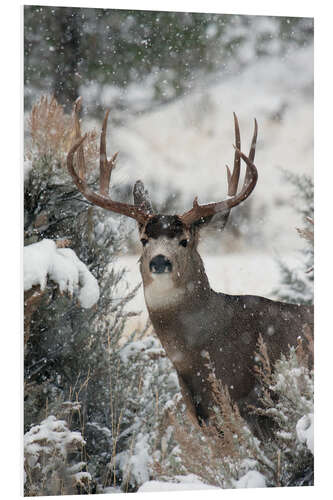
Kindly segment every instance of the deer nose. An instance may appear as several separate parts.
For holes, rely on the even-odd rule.
[[[172,270],[172,265],[169,259],[168,259],[163,255],[159,254],[151,259],[149,266],[151,272],[154,273],[164,273],[171,272]]]

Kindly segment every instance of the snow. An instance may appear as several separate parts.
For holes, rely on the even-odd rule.
[[[197,476],[193,474],[188,474],[190,475],[182,476],[176,475],[174,478],[176,482],[166,481],[158,481],[154,480],[145,482],[138,490],[138,492],[146,492],[169,491],[179,491],[194,490],[219,489],[217,487],[203,483]]]
[[[120,487],[105,487],[102,492],[104,494],[115,494],[122,493],[122,491]]]
[[[136,356],[138,352],[143,352],[147,349],[147,345],[145,340],[137,340],[139,341],[134,341],[124,346],[120,352],[120,357],[122,361],[125,365],[129,363],[132,356]]]
[[[130,459],[128,466],[132,476],[139,484],[143,484],[145,482],[149,479],[149,471],[151,463],[151,458],[149,441],[150,437],[149,435],[139,433],[134,447],[133,454]]]
[[[53,448],[66,460],[68,449],[77,444],[83,445],[85,442],[80,432],[74,432],[69,430],[65,421],[57,420],[55,416],[51,415],[38,425],[34,426],[24,436],[24,445],[25,455],[27,462],[30,467],[35,467],[42,452],[52,453]]]
[[[24,481],[31,477],[32,470],[38,471],[42,480],[49,479],[51,471],[56,472],[59,468],[59,463],[63,463],[67,467],[67,471],[76,483],[83,484],[92,480],[91,473],[81,470],[86,466],[86,462],[81,461],[70,466],[68,463],[68,457],[69,453],[76,449],[80,449],[86,444],[80,432],[70,430],[66,421],[57,419],[54,415],[50,415],[38,425],[33,426],[28,432],[24,434],[24,454],[25,468]]]
[[[29,245],[24,248],[24,290],[26,291],[37,285],[44,291],[48,279],[54,281],[59,287],[61,293],[65,292],[71,295],[77,294],[80,305],[84,308],[89,308],[96,304],[99,298],[99,289],[97,281],[85,265],[79,260],[74,251],[68,248],[57,248],[56,243],[50,239],[45,239],[39,242]]]
[[[306,444],[307,448],[314,454],[314,414],[313,413],[305,415],[300,419],[299,419],[296,425],[296,432],[298,440],[302,443]]]
[[[266,480],[264,476],[260,473],[258,471],[252,470],[250,471],[249,471],[237,481],[235,483],[235,488],[265,488],[266,486]]]
[[[24,181],[28,181],[26,180],[30,177],[29,176],[32,169],[32,162],[31,160],[26,158],[25,160],[24,158]]]

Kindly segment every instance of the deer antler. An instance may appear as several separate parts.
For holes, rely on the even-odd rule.
[[[108,195],[111,175],[112,170],[115,166],[116,160],[118,153],[115,153],[110,160],[107,159],[106,150],[106,138],[107,122],[109,114],[109,110],[106,112],[103,123],[100,142],[100,188],[99,193],[94,192],[88,185],[85,178],[86,170],[83,149],[83,143],[88,135],[81,136],[79,118],[78,114],[81,106],[81,97],[76,100],[74,107],[74,117],[76,141],[68,153],[67,158],[67,164],[68,170],[72,178],[78,189],[88,201],[103,208],[132,218],[143,225],[151,216],[145,211],[137,206],[112,200]],[[78,174],[74,167],[74,156],[77,152],[77,156]]]
[[[241,152],[240,133],[238,119],[234,112],[235,134],[235,147],[234,165],[232,175],[228,166],[227,167],[228,194],[229,198],[220,202],[212,203],[204,205],[199,205],[196,196],[193,202],[193,208],[179,217],[183,224],[190,225],[199,220],[214,215],[219,212],[226,212],[228,216],[231,209],[246,199],[251,194],[255,187],[258,177],[257,169],[253,163],[255,155],[258,128],[256,118],[254,121],[254,131],[249,155],[248,157]],[[239,181],[240,169],[240,162],[242,158],[247,166],[243,185],[241,190],[237,195],[237,190]]]

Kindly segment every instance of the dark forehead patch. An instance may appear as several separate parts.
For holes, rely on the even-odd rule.
[[[184,225],[176,215],[157,215],[150,219],[146,226],[145,233],[148,237],[156,239],[161,236],[165,236],[171,238],[179,236],[183,233]]]

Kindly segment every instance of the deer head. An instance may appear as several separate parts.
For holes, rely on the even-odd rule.
[[[109,161],[106,156],[106,133],[109,111],[106,112],[102,127],[100,145],[100,188],[99,193],[92,191],[85,180],[85,165],[82,145],[87,135],[81,137],[78,114],[81,103],[80,97],[76,102],[74,108],[75,127],[77,140],[69,152],[67,160],[68,169],[77,187],[89,202],[106,209],[132,218],[137,221],[142,249],[140,266],[148,309],[159,303],[167,308],[179,299],[181,295],[196,290],[196,294],[205,294],[205,290],[209,288],[208,280],[200,257],[197,251],[198,233],[201,227],[209,222],[216,213],[222,214],[224,227],[232,208],[247,199],[254,189],[258,176],[254,161],[257,136],[257,124],[256,119],[249,156],[244,155],[241,151],[240,131],[237,117],[234,113],[235,141],[235,150],[233,172],[227,167],[228,198],[220,202],[200,205],[196,196],[190,210],[180,215],[165,215],[154,212],[149,196],[140,180],[136,181],[133,192],[135,205],[114,201],[108,195],[111,176],[117,157],[117,152]],[[241,158],[247,165],[243,186],[237,194],[240,174]],[[77,173],[74,167],[74,156],[77,151]]]

